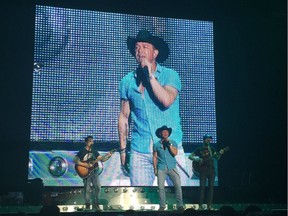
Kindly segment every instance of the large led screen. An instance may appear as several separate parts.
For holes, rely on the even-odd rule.
[[[162,38],[169,44],[170,52],[169,58],[162,65],[174,69],[179,75],[182,87],[179,97],[181,122],[183,134],[183,144],[186,156],[185,172],[189,178],[182,186],[194,186],[199,185],[199,180],[191,168],[191,162],[188,157],[192,150],[201,145],[203,135],[207,133],[213,136],[213,146],[217,144],[216,124],[214,69],[213,22],[207,21],[145,16],[74,9],[37,5],[35,19],[35,34],[31,126],[29,164],[29,178],[42,178],[45,186],[83,186],[82,180],[75,172],[72,160],[77,151],[74,144],[82,143],[79,148],[83,145],[84,139],[87,135],[93,135],[95,142],[95,146],[106,146],[98,151],[103,154],[119,141],[117,123],[120,107],[119,85],[122,78],[137,67],[136,61],[128,51],[126,41],[128,36],[135,37],[140,29],[145,29]],[[129,178],[121,172],[119,152],[116,152],[109,161],[103,164],[100,177],[102,185],[121,186],[130,186]],[[216,186],[218,178],[216,174]]]

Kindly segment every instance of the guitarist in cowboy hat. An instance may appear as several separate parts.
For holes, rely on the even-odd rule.
[[[199,209],[202,210],[204,209],[203,203],[204,201],[205,187],[206,183],[206,179],[208,179],[208,193],[207,208],[208,210],[212,210],[213,197],[214,185],[215,172],[214,163],[214,159],[215,159],[219,160],[221,156],[224,152],[223,148],[218,152],[215,151],[213,147],[209,146],[212,139],[212,135],[205,134],[203,137],[203,146],[199,147],[193,152],[189,155],[189,159],[193,161],[193,170],[199,173],[200,185],[200,202]]]
[[[90,209],[90,201],[92,197],[91,194],[91,184],[93,185],[92,190],[92,194],[96,195],[95,196],[93,202],[94,200],[94,205],[91,207],[97,211],[101,211],[100,207],[99,206],[99,201],[101,189],[101,186],[99,176],[97,170],[93,167],[98,164],[97,163],[93,164],[93,161],[101,161],[103,162],[107,160],[112,156],[111,152],[108,152],[105,156],[101,156],[98,151],[91,147],[94,143],[93,137],[88,135],[85,139],[85,147],[80,150],[76,155],[73,160],[76,166],[75,168],[79,166],[79,167],[84,168],[85,171],[92,170],[83,178],[84,188],[85,209],[88,210]]]

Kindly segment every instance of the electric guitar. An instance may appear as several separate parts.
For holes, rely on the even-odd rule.
[[[83,179],[87,178],[94,170],[98,169],[98,162],[106,159],[109,157],[106,155],[98,159],[95,159],[91,158],[86,161],[80,161],[86,163],[86,164],[90,164],[89,168],[85,167],[81,165],[75,164],[75,169],[78,175]],[[116,151],[117,151],[117,149],[113,149],[109,152],[112,154]]]
[[[223,154],[229,150],[229,146],[227,147],[226,147],[222,149],[217,152],[214,152],[213,156],[211,157],[207,157],[209,158],[202,159],[202,161],[193,161],[192,163],[193,171],[197,172],[198,173],[199,173],[202,167],[205,166],[209,166],[211,161],[212,157],[219,157],[221,155],[220,152],[221,151],[223,151]]]

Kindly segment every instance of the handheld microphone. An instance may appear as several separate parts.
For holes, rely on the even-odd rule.
[[[147,66],[144,66],[142,69],[143,74],[146,80],[148,81],[149,79],[149,71]]]
[[[139,65],[136,71],[137,82],[137,86],[140,86],[138,85],[142,82],[143,85],[146,86],[148,85],[149,81],[149,71],[147,66],[142,67],[140,64]]]

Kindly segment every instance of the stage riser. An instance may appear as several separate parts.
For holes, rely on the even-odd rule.
[[[113,188],[101,188],[100,204],[108,206],[121,206],[126,209],[130,209],[130,206],[153,204],[154,205],[159,203],[159,196],[157,187],[149,188],[138,188],[128,187],[130,188],[122,187],[117,187]],[[84,189],[74,189],[64,192],[57,192],[53,191],[49,192],[44,192],[43,197],[43,203],[49,203],[53,202],[54,204],[61,205],[84,205]],[[176,202],[174,188],[166,188],[166,202],[168,205],[172,205]],[[191,201],[184,196],[184,203],[191,203]]]
[[[129,205],[123,204],[125,205],[100,205],[101,210],[106,211],[124,211],[128,210],[143,211],[156,211],[159,209],[159,205],[157,204],[141,204]],[[83,205],[58,205],[58,208],[59,206],[61,212],[75,212],[84,211]],[[178,209],[177,208],[176,204],[169,204],[171,205],[166,205],[166,210],[169,211],[175,211]],[[185,204],[185,208],[194,208],[192,209],[198,210],[199,206],[198,204]],[[90,207],[90,211],[93,211],[92,206]]]

